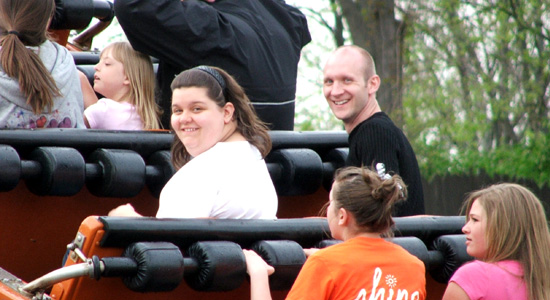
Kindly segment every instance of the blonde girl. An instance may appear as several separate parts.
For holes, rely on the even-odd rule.
[[[161,111],[155,101],[155,77],[152,62],[150,57],[134,50],[128,42],[115,42],[106,47],[100,54],[100,62],[95,66],[94,83],[94,90],[105,97],[87,108],[84,113],[84,119],[88,128],[118,130],[144,130],[159,129],[159,118]]]
[[[467,222],[463,229],[467,239],[467,253],[478,259],[458,269],[451,279],[443,298],[445,300],[458,299],[495,299],[504,300],[509,299],[520,300],[524,299],[539,300],[550,299],[550,283],[548,279],[548,273],[550,269],[550,237],[545,213],[540,201],[533,193],[521,185],[509,183],[502,183],[471,193],[465,202]]]

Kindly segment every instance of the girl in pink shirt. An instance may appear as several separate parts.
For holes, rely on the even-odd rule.
[[[510,299],[519,300],[526,299],[539,300],[550,299],[550,283],[547,275],[550,268],[550,235],[544,210],[539,199],[527,189],[517,184],[505,183],[491,186],[473,193],[469,196],[465,203],[467,222],[462,230],[466,235],[467,253],[478,259],[459,268],[452,277],[442,300],[461,300],[488,299],[503,300]]]
[[[134,50],[128,42],[115,42],[106,47],[100,54],[100,62],[95,66],[94,83],[94,90],[105,97],[88,107],[84,112],[84,122],[88,128],[97,129],[124,130],[138,130],[159,129],[160,108],[156,104],[154,96],[155,84],[155,75],[150,57]]]

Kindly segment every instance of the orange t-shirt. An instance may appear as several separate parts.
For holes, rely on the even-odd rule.
[[[320,250],[308,258],[297,278],[286,299],[313,299],[318,300],[325,299],[368,300],[372,299],[379,300],[408,299],[422,300],[426,298],[426,290],[425,267],[423,262],[399,246],[379,238],[356,237],[345,242]]]

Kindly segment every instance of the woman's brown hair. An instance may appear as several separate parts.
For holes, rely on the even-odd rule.
[[[208,97],[214,101],[219,107],[223,107],[228,102],[232,103],[235,109],[233,116],[237,124],[237,131],[242,134],[247,141],[258,149],[264,159],[271,149],[271,140],[269,135],[267,126],[259,119],[249,99],[242,88],[233,77],[223,70],[219,68],[210,66],[202,66],[181,72],[173,81],[171,85],[172,91],[179,88],[194,87],[206,88]],[[172,162],[175,168],[178,169],[190,161],[191,157],[176,134],[171,148]],[[217,74],[222,77],[216,79]],[[223,83],[226,87],[221,87]]]
[[[391,228],[394,224],[392,216],[393,206],[399,201],[406,199],[407,195],[407,190],[403,181],[399,175],[380,174],[376,171],[367,168],[353,167],[347,167],[336,170],[333,187],[331,191],[335,209],[343,208],[353,215],[360,231],[369,232],[381,233],[387,236],[391,236]]]

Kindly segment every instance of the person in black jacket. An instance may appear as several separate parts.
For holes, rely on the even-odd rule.
[[[245,90],[253,103],[257,113],[261,119],[269,124],[271,129],[280,130],[293,130],[297,71],[297,67],[301,50],[311,39],[305,16],[296,8],[288,5],[283,0],[211,0],[207,1],[189,0],[116,0],[114,3],[115,13],[127,37],[134,49],[159,59],[157,78],[160,88],[160,104],[164,111],[162,122],[165,128],[169,128],[171,95],[170,84],[175,76],[184,70],[200,65],[212,65],[222,68],[232,75]]]
[[[407,216],[425,214],[423,190],[419,168],[415,154],[407,138],[403,133],[381,109],[376,98],[376,93],[380,85],[380,78],[377,74],[374,62],[370,54],[363,48],[353,45],[339,47],[329,58],[324,68],[323,75],[323,93],[331,109],[337,118],[343,121],[345,129],[349,135],[349,152],[346,165],[357,166],[374,167],[379,163],[383,163],[387,172],[400,175],[407,186],[409,193],[407,201],[396,205],[395,216]]]

